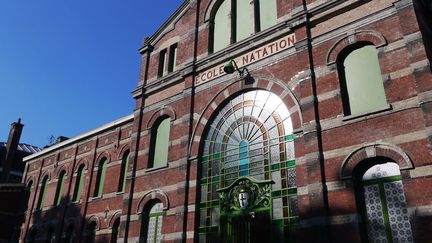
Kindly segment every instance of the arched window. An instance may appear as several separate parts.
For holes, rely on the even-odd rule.
[[[43,179],[41,184],[39,196],[37,205],[37,209],[42,209],[44,205],[44,201],[46,192],[46,189],[48,181],[48,176],[46,175]]]
[[[96,182],[95,186],[94,197],[101,197],[103,193],[103,188],[104,188],[106,172],[107,164],[107,160],[105,157],[100,160],[98,167]]]
[[[96,222],[92,222],[87,226],[85,234],[85,243],[95,243],[96,237]]]
[[[199,207],[199,242],[245,242],[245,239],[253,239],[257,242],[287,242],[288,232],[298,222],[297,203],[296,168],[293,128],[290,113],[283,100],[275,94],[262,90],[251,90],[243,93],[229,99],[215,111],[206,128],[202,145],[202,156],[200,160],[201,178],[198,180],[200,184]],[[254,210],[253,216],[244,213],[252,209]]]
[[[159,201],[156,201],[147,209],[142,219],[141,234],[140,242],[145,243],[143,242],[152,243],[161,242],[162,238],[162,225],[164,212],[163,209],[163,203]]]
[[[110,243],[116,243],[118,238],[119,229],[120,223],[120,218],[117,218],[114,222],[112,228],[111,239]]]
[[[377,52],[376,48],[372,45],[366,42],[362,42],[350,46],[343,51],[342,51],[337,60],[338,69],[341,87],[341,93],[343,100],[344,111],[345,115],[359,114],[377,110],[387,106],[387,102],[385,94]]]
[[[37,232],[35,228],[36,227],[32,227],[29,231],[28,236],[26,240],[26,242],[31,243],[32,243],[36,242],[36,238]]]
[[[408,214],[406,201],[402,182],[399,167],[396,163],[390,162],[377,164],[365,168],[357,169],[357,183],[359,187],[358,192],[359,201],[364,203],[360,206],[365,210],[363,216],[365,220],[367,234],[370,242],[404,242],[408,243],[413,242],[412,232]]]
[[[277,21],[277,11],[276,0],[225,0],[220,2],[215,7],[212,16],[212,29],[211,34],[212,40],[211,51],[216,52],[226,47],[231,44],[244,39],[255,33],[275,25]]]
[[[65,236],[65,243],[74,243],[75,241],[76,236],[75,234],[75,230],[73,224],[70,224],[67,228]]]
[[[156,123],[152,129],[151,140],[150,159],[148,168],[157,168],[166,166],[168,161],[169,133],[170,135],[170,118],[168,117],[163,119],[158,123]]]
[[[84,173],[85,165],[83,164],[81,164],[78,169],[77,172],[75,184],[74,188],[73,199],[74,202],[79,202],[80,198],[81,200],[82,187],[83,189]]]
[[[47,243],[54,243],[55,241],[55,231],[53,227],[50,227],[47,233],[46,242]]]
[[[27,185],[27,189],[29,193],[30,194],[32,190],[33,182],[33,180],[30,180]]]
[[[64,171],[62,171],[58,179],[57,185],[56,192],[54,200],[54,205],[56,206],[60,204],[62,195],[62,192],[64,184],[66,172]]]
[[[118,192],[124,192],[126,184],[126,177],[130,154],[128,149],[123,155],[122,160],[120,173],[119,180],[118,188]]]

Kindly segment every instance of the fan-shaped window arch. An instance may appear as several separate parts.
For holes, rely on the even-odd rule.
[[[376,48],[370,42],[359,42],[345,48],[338,56],[337,62],[342,94],[344,111],[345,115],[359,114],[380,109],[388,106],[384,89],[378,57]]]
[[[170,121],[171,121],[170,117],[162,117],[154,124],[151,130],[150,160],[147,168],[158,168],[166,166],[168,162],[169,134],[170,136]]]
[[[37,209],[42,209],[44,205],[45,195],[46,197],[46,192],[48,181],[48,175],[45,175],[43,179],[41,185],[39,195],[37,206]]]
[[[66,173],[67,172],[63,170],[60,174],[58,180],[57,184],[56,193],[54,199],[54,204],[55,206],[60,204],[62,195]]]
[[[118,188],[117,192],[122,192],[125,190],[126,182],[126,177],[130,154],[129,150],[125,150],[127,151],[123,154],[122,159],[120,171],[119,181]]]
[[[255,33],[272,26],[277,23],[277,5],[276,0],[223,0],[214,5],[211,20],[211,39],[210,52],[216,52],[226,47],[231,44],[244,39]]]
[[[202,146],[200,192],[200,221],[199,225],[200,237],[201,242],[212,242],[216,241],[233,242],[246,238],[252,238],[264,241],[271,235],[272,242],[284,241],[284,234],[270,234],[270,231],[283,232],[298,220],[297,213],[296,177],[294,150],[294,139],[291,119],[289,111],[281,99],[276,95],[267,91],[259,90],[253,90],[241,94],[229,100],[216,111],[212,120],[207,127],[205,139]],[[260,220],[250,221],[250,218],[241,219],[237,217],[247,210],[253,210],[253,214]],[[280,229],[270,229],[278,222],[283,222]],[[260,201],[253,199],[259,197],[253,193],[258,192],[263,193]],[[257,189],[251,192],[247,187]],[[244,204],[244,200],[252,200]]]
[[[76,176],[76,179],[74,188],[73,199],[74,202],[78,202],[81,198],[81,195],[84,181],[85,165],[83,164],[81,164],[78,168]]]

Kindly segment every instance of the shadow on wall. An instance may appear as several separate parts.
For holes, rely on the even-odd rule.
[[[30,221],[34,223],[30,225],[27,232],[22,234],[22,242],[63,242],[67,243],[84,242],[88,243],[105,242],[109,242],[109,239],[98,239],[96,235],[97,225],[95,222],[88,221],[81,213],[82,209],[81,204],[73,202],[69,196],[61,198],[59,205],[55,206],[51,206],[47,209],[33,211]]]

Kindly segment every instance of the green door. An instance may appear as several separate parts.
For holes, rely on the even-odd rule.
[[[222,234],[222,242],[233,243],[254,243],[269,242],[273,242],[271,238],[272,234],[270,214],[268,210],[263,212],[258,212],[253,214],[253,216],[250,214],[236,216],[229,218],[228,216],[224,222],[223,222],[225,230],[220,231],[222,232],[226,232]]]

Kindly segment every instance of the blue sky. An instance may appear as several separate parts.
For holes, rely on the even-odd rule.
[[[93,129],[118,118],[131,114],[135,104],[131,94],[138,81],[140,57],[137,50],[141,45],[144,36],[150,36],[180,5],[183,0],[30,0],[0,0],[0,141],[6,141],[11,123],[21,117],[25,125],[21,138],[21,142],[43,147],[47,144],[50,136],[62,136],[72,137]]]

